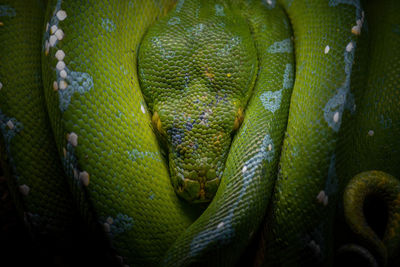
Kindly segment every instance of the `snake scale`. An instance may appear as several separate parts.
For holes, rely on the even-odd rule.
[[[400,4],[397,0],[374,1],[338,0],[179,0],[84,1],[70,0],[0,0],[0,128],[1,162],[19,211],[34,238],[42,245],[79,243],[82,225],[110,247],[108,251],[119,264],[138,266],[233,266],[251,242],[258,243],[254,265],[271,266],[331,266],[335,261],[335,250],[365,259],[371,266],[397,265],[400,261],[400,94]],[[364,203],[372,196],[382,199],[388,212],[384,235],[380,235],[365,222]],[[345,224],[352,234],[350,238],[341,231]]]

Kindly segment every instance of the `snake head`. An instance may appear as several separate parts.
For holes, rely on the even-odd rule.
[[[190,94],[165,102],[160,102],[154,107],[153,118],[153,127],[167,143],[171,181],[178,195],[191,202],[209,202],[215,194],[222,176],[226,159],[229,151],[232,135],[241,123],[244,109],[236,105],[240,102],[232,100],[227,96],[220,96],[219,92],[210,93],[205,85],[195,84],[186,90],[192,90]]]
[[[165,142],[168,149],[168,157],[171,181],[176,193],[189,202],[209,202],[215,194],[221,179],[233,136],[243,120],[245,107],[250,96],[255,81],[257,66],[257,54],[247,22],[239,16],[211,16],[201,10],[208,2],[201,2],[199,14],[193,7],[193,15],[189,12],[182,13],[172,12],[149,29],[140,46],[138,61],[138,70],[141,88],[145,99],[153,115],[152,120],[154,128]],[[225,10],[226,14],[230,12],[227,6]]]

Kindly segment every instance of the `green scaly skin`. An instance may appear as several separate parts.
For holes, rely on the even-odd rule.
[[[329,265],[332,261],[333,250],[332,245],[332,223],[338,197],[338,187],[341,182],[336,174],[337,168],[336,161],[341,155],[335,154],[344,111],[350,101],[353,71],[354,55],[357,48],[359,35],[351,31],[362,15],[359,1],[281,1],[284,6],[293,26],[296,60],[296,77],[292,95],[287,130],[285,136],[280,163],[280,168],[274,190],[273,200],[266,226],[264,245],[266,251],[263,260],[264,265],[272,264],[278,266],[310,266]]]
[[[8,157],[15,177],[36,157],[39,169],[50,165],[58,173],[62,167],[49,163],[60,157],[74,199],[81,214],[99,235],[104,234],[125,263],[136,265],[186,266],[193,264],[216,265],[233,265],[258,229],[269,204],[266,264],[289,266],[299,264],[331,262],[332,218],[338,197],[337,188],[344,185],[335,174],[336,158],[343,160],[335,152],[344,111],[349,94],[354,54],[358,44],[358,27],[364,26],[359,1],[282,1],[283,8],[274,1],[179,1],[175,6],[173,1],[72,1],[50,0],[42,22],[40,8],[29,10],[37,15],[36,23],[20,24],[18,29],[10,28],[15,18],[1,9],[0,19],[4,24],[0,29],[1,57],[7,55],[6,49],[16,48],[17,56],[24,63],[22,51],[32,57],[32,71],[37,77],[29,82],[26,75],[18,75],[25,67],[13,69],[19,61],[6,58],[0,69],[0,81],[4,87],[0,90],[1,128]],[[60,208],[60,202],[70,203],[66,186],[48,187],[49,182],[44,182],[35,201],[32,184],[28,198],[21,197],[31,211],[50,203],[48,209],[68,214],[74,207]],[[41,149],[23,143],[33,144],[36,130],[28,121],[41,121],[40,129],[48,127],[46,111],[49,118],[57,149],[44,149],[51,152],[48,159],[40,159]],[[42,77],[47,110],[39,103],[21,101],[20,87],[35,83],[35,101],[42,101],[39,57],[29,50],[42,51]],[[389,115],[397,130],[381,135],[394,145],[398,130],[399,107],[388,105]],[[27,28],[36,24],[31,47],[11,33]],[[182,200],[175,194],[172,184],[183,198],[196,202],[214,199],[201,215],[202,208]],[[13,181],[19,185],[50,180],[47,173],[43,178],[18,178]],[[9,122],[13,117],[25,127],[10,138]],[[226,104],[220,106],[209,98],[220,98],[219,91],[227,92]],[[218,124],[216,128],[196,125],[190,120],[200,121],[207,113],[209,125]],[[164,159],[157,135],[167,143],[168,159]],[[184,100],[195,101],[199,97],[203,104],[212,106],[208,111],[195,103],[189,106]],[[6,4],[17,11],[15,17],[31,17],[14,6],[15,1]],[[54,213],[54,225],[67,222],[61,214]],[[34,38],[43,38],[41,47],[35,49]],[[215,52],[234,53],[229,57],[217,57]],[[293,27],[296,67],[294,61],[291,26]],[[38,135],[40,140],[54,140],[46,134]],[[183,131],[182,144],[174,143]],[[196,30],[201,22],[208,31]],[[40,210],[37,217],[41,218],[49,213]],[[22,136],[27,136],[20,145],[14,145]],[[26,116],[31,111],[38,117],[33,119]],[[192,154],[179,161],[180,154]],[[189,32],[200,35],[192,40]],[[194,147],[197,142],[200,148],[197,155]],[[393,161],[399,160],[399,155],[394,152]],[[196,63],[189,63],[192,52]],[[183,87],[188,93],[175,92]],[[394,90],[388,97],[399,96]],[[19,110],[23,111],[20,119],[16,117]],[[140,88],[137,63],[139,59]]]
[[[400,248],[400,182],[394,177],[384,172],[378,171],[368,171],[359,174],[352,178],[346,187],[343,198],[344,204],[344,212],[346,220],[351,229],[358,235],[363,245],[370,250],[377,254],[377,257],[382,266],[386,265],[388,261],[398,256]],[[365,199],[370,196],[374,196],[381,197],[387,206],[389,215],[387,224],[382,241],[378,236],[368,225],[364,216],[363,205],[358,205],[358,203],[364,203]]]
[[[154,2],[147,1],[140,5],[125,1],[94,1],[82,3],[78,1],[51,1],[46,12],[45,23],[50,23],[49,31],[44,34],[42,59],[45,93],[49,114],[60,155],[74,195],[81,213],[88,223],[101,226],[101,231],[106,233],[111,241],[112,247],[129,263],[137,265],[156,265],[166,250],[183,230],[189,226],[197,216],[190,206],[180,201],[171,188],[167,167],[162,156],[155,136],[151,127],[150,117],[140,90],[136,73],[136,61],[139,44],[148,27],[154,22],[157,17],[165,14],[171,6],[171,2],[167,1]],[[51,28],[54,24],[66,34],[61,39],[51,44]],[[104,10],[103,16],[99,16],[94,10]],[[50,42],[49,52],[46,56],[47,42]],[[66,71],[66,78],[63,78],[62,70]]]
[[[362,90],[356,92],[356,104],[357,108],[354,117],[347,121],[345,136],[342,150],[346,153],[344,162],[340,162],[340,175],[344,180],[343,185],[349,184],[350,179],[362,172],[377,170],[385,172],[387,176],[393,176],[399,179],[400,169],[399,161],[400,155],[400,141],[398,137],[400,133],[400,108],[398,104],[400,100],[398,72],[400,56],[397,49],[400,45],[400,32],[398,28],[400,24],[400,7],[398,1],[367,1],[365,7],[367,17],[370,40],[368,49],[369,61],[367,73]],[[388,246],[387,237],[389,231],[398,232],[399,228],[388,224],[385,229],[385,236],[381,241],[371,229],[357,231],[360,240],[346,240],[350,242],[366,243],[366,248],[378,259],[380,263],[395,266],[399,264],[400,260],[397,255],[399,250],[397,241]],[[397,204],[387,202],[387,197],[394,188],[386,187],[369,188],[365,193],[375,191],[376,197],[382,198],[388,208],[395,210]],[[349,212],[345,212],[346,221],[362,221],[364,218]],[[388,220],[399,221],[395,213],[389,213]],[[351,207],[345,204],[340,212],[347,211]],[[373,176],[374,180],[383,175]],[[389,184],[383,181],[384,186]]]
[[[257,1],[252,1],[241,3],[233,3],[232,9],[242,10],[243,14],[247,19],[252,32],[259,63],[259,70],[253,93],[245,110],[244,122],[233,140],[219,187],[214,199],[198,219],[179,237],[168,251],[161,265],[166,266],[185,266],[196,264],[207,266],[232,266],[238,259],[241,253],[257,230],[267,207],[275,178],[280,151],[288,113],[290,95],[294,79],[294,59],[290,25],[282,9],[278,7],[273,9],[268,6]],[[229,9],[225,7],[224,11],[228,13]]]
[[[2,1],[0,8],[0,45],[1,55],[0,78],[1,82],[0,99],[0,131],[2,135],[1,146],[2,166],[8,176],[15,177],[9,180],[9,185],[21,216],[29,228],[32,235],[43,245],[50,240],[58,248],[62,247],[72,233],[77,230],[78,216],[71,194],[65,189],[67,185],[60,161],[56,154],[56,145],[53,138],[42,93],[43,89],[40,65],[40,49],[45,5],[39,1],[32,2],[20,1]]]
[[[257,70],[257,55],[248,24],[237,10],[221,3],[209,1],[196,3],[185,2],[180,10],[175,9],[150,29],[141,43],[138,66],[141,88],[152,114],[155,128],[167,139],[171,180],[177,194],[192,202],[209,202],[215,196],[224,168],[234,130],[239,128],[243,115],[243,111],[252,92]],[[219,7],[220,11],[215,11],[215,6]]]

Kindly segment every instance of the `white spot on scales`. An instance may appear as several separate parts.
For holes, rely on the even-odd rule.
[[[68,85],[66,81],[65,80],[61,80],[59,83],[59,89],[64,90],[66,89]]]
[[[67,17],[67,13],[63,10],[59,10],[56,14],[57,18],[61,21],[62,21]]]
[[[55,35],[51,35],[49,39],[50,46],[53,47],[54,47],[58,39],[57,38]]]
[[[30,187],[25,184],[24,184],[20,186],[19,185],[19,190],[22,195],[27,196],[29,194],[30,188]]]
[[[46,40],[45,43],[45,55],[47,56],[49,52],[50,46],[50,44],[48,40]]]
[[[325,206],[327,206],[328,202],[328,196],[326,195],[324,190],[321,190],[317,196],[316,198],[318,202],[324,205]]]
[[[64,69],[60,71],[60,77],[65,79],[67,77],[67,73]]]
[[[61,71],[62,70],[67,66],[65,65],[64,61],[58,61],[57,65],[56,66],[57,70]]]
[[[55,58],[56,56],[57,60],[62,61],[64,59],[65,55],[64,51],[62,50],[57,50],[56,54],[55,52]]]
[[[339,120],[339,112],[337,112],[339,111],[335,112],[333,118],[333,120],[336,124]]]
[[[359,19],[356,21],[356,25],[352,27],[351,32],[356,35],[360,35],[361,33],[362,26],[364,22],[364,16],[365,14],[363,10],[362,13],[361,19]]]
[[[57,81],[54,81],[53,83],[53,87],[54,91],[57,91],[58,89],[58,85]]]
[[[58,29],[57,25],[52,25],[50,29],[50,34],[54,34]]]
[[[327,54],[328,53],[330,49],[329,45],[328,44],[325,48],[324,53]]]
[[[6,124],[10,130],[14,129],[14,123],[10,120],[9,121],[8,120]]]
[[[247,170],[247,166],[245,165],[242,169],[242,173],[245,173]]]
[[[374,135],[374,131],[373,130],[369,130],[368,133],[369,136],[373,136]]]
[[[58,40],[62,40],[64,36],[64,32],[60,29],[59,29],[55,32],[54,36],[55,35]]]
[[[85,171],[79,173],[79,178],[84,186],[88,186],[89,184],[90,177],[89,173],[88,173]]]
[[[346,50],[347,52],[351,52],[354,47],[353,42],[349,42],[347,46],[346,45]]]
[[[268,151],[271,151],[272,149],[272,144],[269,144],[268,147]]]
[[[67,139],[70,144],[75,147],[78,145],[78,135],[76,133],[72,132],[69,134],[67,134]]]

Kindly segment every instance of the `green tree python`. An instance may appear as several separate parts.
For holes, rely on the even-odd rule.
[[[337,225],[346,224],[355,236],[338,250],[365,258],[372,265],[399,264],[400,244],[400,43],[400,3],[394,0],[360,2],[356,0],[199,0],[97,1],[53,0],[45,1],[1,0],[0,5],[0,104],[1,159],[15,202],[33,236],[44,243],[70,239],[77,242],[76,230],[83,224],[108,242],[114,258],[122,264],[136,266],[233,266],[252,240],[259,240],[255,264],[266,266],[331,266],[334,261],[334,238],[340,231],[333,218],[342,217]],[[381,197],[389,211],[384,235],[379,237],[367,223],[363,211],[365,200],[371,196]]]

